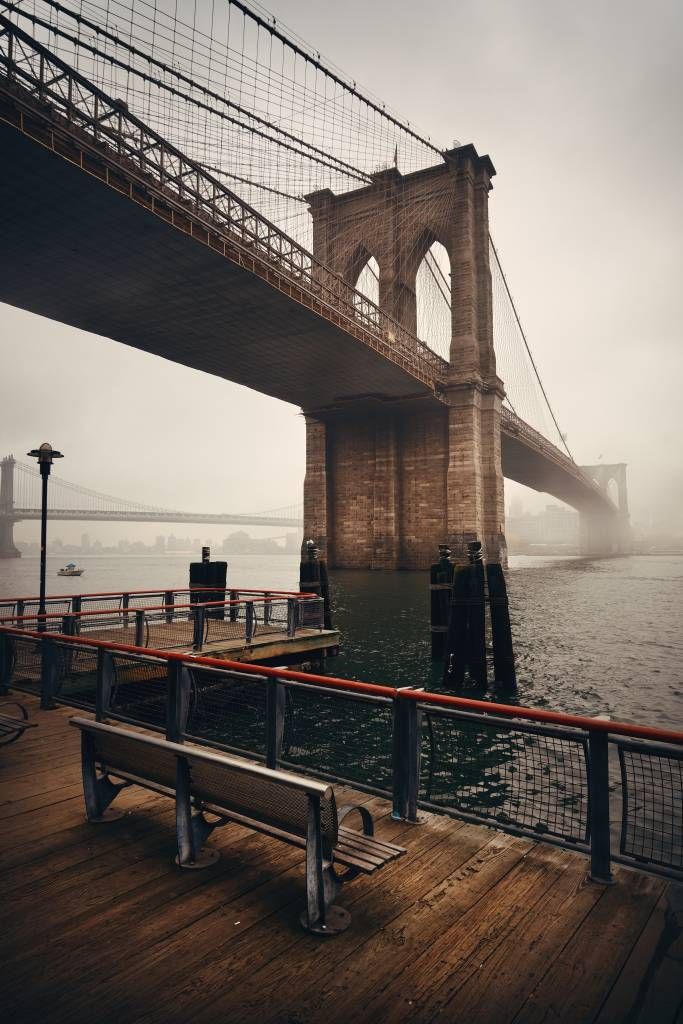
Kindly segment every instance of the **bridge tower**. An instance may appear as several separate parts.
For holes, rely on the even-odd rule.
[[[456,556],[464,552],[466,541],[477,537],[483,541],[489,558],[506,561],[500,419],[504,388],[497,375],[493,343],[492,287],[489,259],[488,195],[495,170],[489,156],[479,156],[471,144],[447,151],[441,164],[402,176],[396,167],[376,173],[370,185],[338,196],[328,189],[307,196],[313,223],[313,252],[317,259],[354,286],[367,259],[374,256],[379,269],[379,306],[401,325],[415,334],[417,321],[416,278],[420,264],[435,240],[445,247],[450,260],[452,317],[447,384],[440,393],[441,404],[409,395],[390,403],[373,397],[371,380],[366,393],[328,408],[316,408],[314,396],[305,411],[307,434],[307,461],[304,494],[305,537],[312,536],[327,554],[330,565],[342,568],[423,569],[434,559],[438,544],[448,541]]]
[[[13,456],[9,455],[0,461],[0,558],[11,558],[20,557],[20,552],[14,544],[13,536],[14,518],[14,474],[16,462]]]
[[[603,463],[595,465],[586,465],[579,467],[594,480],[606,495],[610,497],[610,484],[616,485],[616,503],[619,515],[597,513],[593,511],[580,513],[580,554],[586,557],[595,557],[610,554],[623,554],[631,551],[631,532],[628,502],[626,463],[608,465]]]

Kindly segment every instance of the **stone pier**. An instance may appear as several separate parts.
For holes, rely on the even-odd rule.
[[[452,321],[447,380],[438,406],[408,395],[390,402],[367,393],[324,408],[305,408],[307,431],[307,464],[304,491],[305,537],[313,537],[334,567],[368,569],[425,569],[434,559],[439,543],[448,542],[456,556],[463,555],[468,539],[482,539],[488,558],[505,562],[503,475],[501,463],[501,408],[504,392],[495,364],[488,223],[488,194],[495,171],[489,158],[470,145],[448,151],[439,165],[403,176],[395,167],[375,175],[370,185],[336,197],[329,189],[308,196],[313,222],[313,254],[353,286],[371,255],[379,266],[379,304],[404,328],[416,332],[416,273],[434,241],[442,243],[450,259]]]

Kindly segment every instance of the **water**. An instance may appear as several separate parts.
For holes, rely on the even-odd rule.
[[[683,728],[683,642],[681,631],[683,600],[683,556],[629,557],[590,561],[573,558],[513,556],[508,578],[521,704],[587,715],[605,714],[615,719],[679,729]],[[395,685],[437,686],[441,670],[431,662],[427,578],[425,573],[334,572],[331,583],[336,624],[343,633],[342,655],[329,662],[329,671],[342,676]],[[168,589],[187,585],[189,556],[144,556],[81,556],[78,561],[87,570],[80,580],[56,577],[63,559],[48,557],[48,594],[137,589]],[[230,557],[229,585],[245,588],[297,589],[298,557],[294,556],[243,556]],[[27,557],[0,562],[0,596],[29,595],[37,593],[38,559]]]

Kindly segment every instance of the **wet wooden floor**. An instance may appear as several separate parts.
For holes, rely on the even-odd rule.
[[[297,922],[304,896],[302,852],[233,825],[215,833],[211,843],[223,852],[219,863],[205,872],[180,872],[175,866],[173,802],[135,788],[118,798],[128,813],[119,822],[97,826],[84,822],[76,731],[67,726],[69,711],[41,712],[27,699],[39,727],[0,751],[0,921],[1,1007],[7,1022],[114,1022],[118,1024],[179,1022],[286,1024],[411,1021],[514,1022],[683,1023],[683,887],[618,868],[614,887],[587,882],[584,857],[435,815],[416,828],[390,820],[387,802],[358,795],[376,813],[378,834],[406,846],[409,853],[374,876],[353,881],[337,900],[353,915],[350,929],[338,937],[322,940],[304,933]]]

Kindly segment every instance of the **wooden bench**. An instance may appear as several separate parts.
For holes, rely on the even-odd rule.
[[[21,736],[26,729],[36,727],[36,723],[28,722],[28,714],[26,708],[18,702],[12,701],[0,703],[0,745],[7,745],[13,742]],[[4,709],[8,707],[13,707],[19,709],[20,718],[15,714],[9,715],[5,713]]]
[[[203,847],[214,828],[232,821],[306,850],[306,908],[299,919],[306,929],[320,935],[338,934],[349,926],[350,914],[332,903],[343,883],[360,874],[371,874],[406,851],[402,848],[373,838],[373,818],[365,807],[343,806],[338,811],[332,786],[298,775],[272,770],[242,759],[75,716],[70,722],[81,731],[83,783],[87,817],[90,822],[100,822],[118,817],[109,806],[123,787],[135,784],[176,799],[177,864],[182,868],[198,868],[214,862],[219,855],[217,850]],[[339,824],[353,811],[360,813],[362,833]],[[216,821],[207,820],[206,813],[216,816]]]

